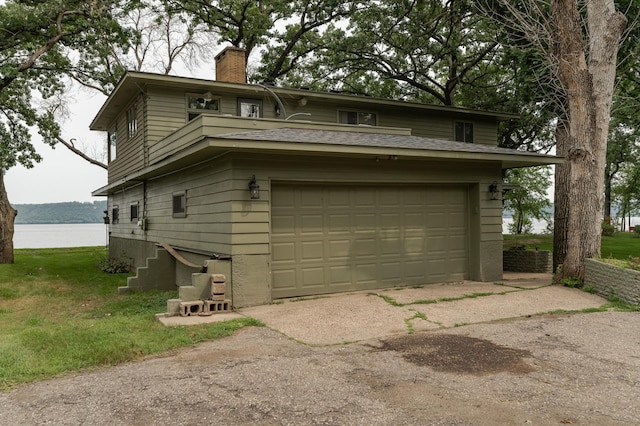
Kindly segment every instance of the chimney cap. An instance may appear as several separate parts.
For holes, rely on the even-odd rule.
[[[223,57],[226,53],[230,51],[241,52],[246,55],[246,50],[243,48],[241,48],[233,46],[226,46],[221,52],[216,55],[214,59],[218,60]]]

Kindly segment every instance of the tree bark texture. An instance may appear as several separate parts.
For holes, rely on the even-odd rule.
[[[0,170],[0,264],[14,263],[13,235],[14,233],[14,221],[17,214],[17,210],[13,209],[9,202],[4,183],[4,172]]]
[[[555,53],[558,63],[558,76],[566,93],[567,134],[565,156],[561,179],[568,178],[568,188],[563,181],[559,187],[568,190],[568,194],[555,194],[561,198],[566,195],[568,207],[566,226],[557,238],[564,239],[566,250],[562,264],[561,278],[567,276],[582,280],[584,276],[584,262],[586,258],[600,256],[601,218],[603,202],[604,176],[609,119],[618,47],[626,21],[623,14],[615,12],[613,0],[592,0],[587,3],[588,43],[584,39],[578,0],[553,0],[551,9],[552,17],[556,27]],[[584,51],[587,44],[590,51]]]
[[[553,272],[558,271],[558,267],[563,264],[567,250],[567,232],[570,200],[569,195],[569,163],[555,165],[554,194],[554,217]],[[566,158],[568,147],[568,123],[564,120],[559,119],[556,129],[556,154]]]

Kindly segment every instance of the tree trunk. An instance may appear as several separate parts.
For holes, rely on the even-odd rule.
[[[13,237],[14,231],[14,222],[17,211],[13,209],[8,200],[4,183],[4,172],[0,170],[0,264],[14,263]]]
[[[567,232],[570,200],[569,195],[569,168],[570,164],[567,162],[555,166],[554,203],[554,221],[553,264],[553,270],[555,273],[564,262],[567,250]],[[565,121],[559,120],[556,129],[556,154],[566,158],[568,149],[568,125]]]
[[[564,167],[568,167],[568,213],[566,230],[566,253],[563,260],[560,278],[567,276],[584,280],[584,259],[600,255],[601,229],[601,216],[603,201],[604,172],[610,112],[618,46],[626,21],[623,15],[616,12],[613,0],[592,0],[587,3],[589,61],[587,65],[580,11],[576,0],[553,0],[551,6],[552,18],[556,26],[555,52],[558,62],[558,76],[566,93],[568,122],[567,147]]]

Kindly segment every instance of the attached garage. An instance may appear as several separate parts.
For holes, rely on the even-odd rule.
[[[469,279],[468,187],[464,185],[363,185],[272,183],[271,222],[271,252],[272,298],[279,298],[432,283]]]

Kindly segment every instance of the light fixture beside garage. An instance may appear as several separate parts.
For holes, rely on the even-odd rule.
[[[500,198],[500,192],[498,188],[498,184],[496,180],[493,183],[489,185],[489,189],[490,197],[491,200],[499,200]]]
[[[257,184],[255,175],[253,175],[249,183],[250,199],[254,200],[259,199],[260,199],[260,196],[259,185]]]

